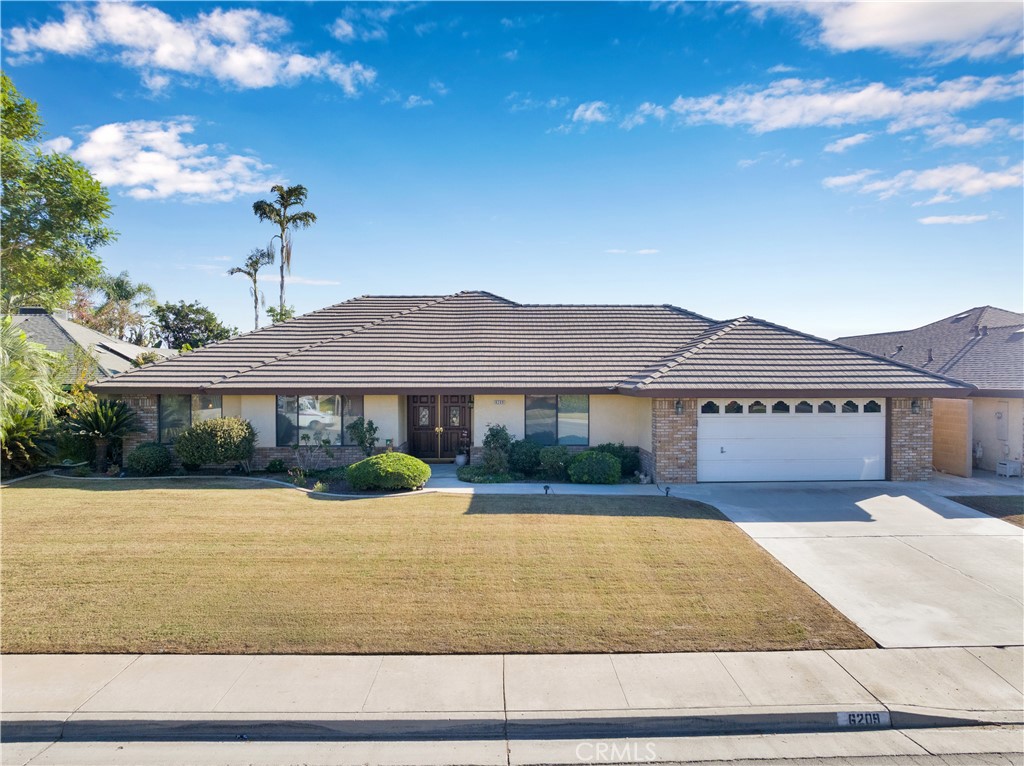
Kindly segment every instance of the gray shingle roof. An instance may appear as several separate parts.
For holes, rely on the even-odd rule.
[[[836,346],[832,343],[749,318],[724,324],[670,305],[521,305],[486,292],[472,291],[446,296],[364,296],[165,361],[96,385],[97,389],[124,391],[217,391],[223,393],[409,392],[430,389],[477,391],[612,391],[650,395],[669,390],[708,390],[729,387],[848,390],[852,389],[962,392],[963,384]]]
[[[976,386],[981,391],[1024,392],[1024,314],[986,306],[971,309],[912,330],[839,338],[837,342],[920,368],[963,380]]]
[[[103,376],[114,376],[133,369],[132,361],[145,352],[153,351],[164,357],[173,356],[177,353],[169,349],[142,347],[116,339],[69,320],[52,315],[41,314],[13,314],[12,324],[22,330],[29,340],[43,345],[50,350],[68,357],[77,346],[90,354],[98,366],[97,373]],[[74,370],[70,370],[65,383],[74,383]]]

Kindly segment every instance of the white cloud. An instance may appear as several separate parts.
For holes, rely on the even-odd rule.
[[[645,255],[656,254],[660,252],[658,249],[647,248],[649,249],[640,249],[635,251],[635,254],[640,255]]]
[[[935,146],[974,146],[989,143],[1004,138],[1008,138],[1019,141],[1024,133],[1024,128],[1019,124],[1013,124],[1007,119],[992,119],[980,125],[970,127],[962,123],[951,123],[939,125],[924,131]]]
[[[646,123],[647,119],[652,117],[661,122],[668,116],[668,111],[663,107],[651,102],[644,102],[619,125],[626,130],[631,130]]]
[[[435,78],[430,81],[429,86],[432,90],[440,96],[446,96],[449,92],[448,87],[438,79]]]
[[[971,224],[988,220],[989,216],[986,214],[979,214],[977,215],[961,215],[931,216],[920,218],[918,222],[925,225],[941,225],[945,224],[960,225]]]
[[[433,105],[433,101],[414,94],[408,97],[403,104],[403,109],[411,109],[421,107],[425,107]]]
[[[76,159],[84,163],[102,184],[123,189],[127,196],[140,200],[179,198],[188,201],[228,201],[240,195],[265,191],[282,179],[270,173],[270,167],[251,155],[219,154],[207,145],[186,143],[182,138],[195,131],[193,118],[184,117],[169,121],[137,121],[107,124],[92,130],[71,154]]]
[[[348,43],[356,40],[367,41],[382,41],[388,38],[387,25],[392,18],[408,9],[412,6],[404,6],[398,3],[390,3],[377,7],[370,6],[366,7],[350,6],[343,13],[330,27],[331,35],[341,42]],[[421,34],[418,28],[416,34]]]
[[[511,62],[517,61],[519,57],[519,53],[518,49],[511,49],[501,54],[501,58]]]
[[[926,55],[946,61],[962,57],[977,59],[1020,54],[1022,37],[1022,16],[1020,4],[1013,2],[830,2],[767,6],[777,10],[810,14],[820,22],[819,41],[835,50],[883,49],[906,55]]]
[[[582,122],[586,124],[607,122],[610,118],[608,112],[609,108],[608,104],[602,101],[593,101],[580,104],[575,110],[572,116],[573,123]]]
[[[342,42],[349,42],[356,39],[356,32],[354,27],[351,22],[342,18],[337,18],[330,28],[330,32],[333,37]]]
[[[892,177],[868,181],[868,177],[877,171],[865,171],[849,176],[825,179],[823,183],[827,188],[846,188],[856,186],[859,193],[876,194],[879,199],[887,199],[901,193],[925,192],[933,195],[921,204],[931,204],[978,196],[1007,188],[1019,188],[1024,182],[1024,163],[1003,170],[986,171],[974,165],[959,163],[920,171],[914,170],[903,171]]]
[[[773,74],[783,74],[798,71],[796,67],[794,67],[782,64],[778,64],[771,67],[766,72]]]
[[[45,141],[40,144],[40,149],[45,153],[55,153],[62,154],[67,152],[73,145],[73,140],[65,136],[59,136],[52,139]]]
[[[987,102],[1008,100],[1019,97],[1024,76],[1019,72],[1012,75],[999,75],[983,78],[968,76],[936,83],[928,78],[905,82],[899,89],[878,82],[865,85],[836,85],[827,80],[782,79],[762,88],[741,87],[710,96],[676,99],[670,108],[685,123],[748,127],[753,133],[763,133],[782,129],[819,126],[833,127],[875,121],[886,121],[891,132],[948,123],[952,114]]]
[[[530,111],[543,108],[546,109],[557,109],[564,108],[568,103],[568,98],[559,96],[545,99],[535,99],[530,92],[524,94],[514,91],[506,96],[505,101],[508,106],[508,110],[513,113],[524,111]]]
[[[828,177],[824,179],[822,183],[825,188],[840,188],[855,185],[864,181],[871,176],[877,174],[878,170],[865,169],[848,175]]]
[[[340,285],[341,281],[327,279],[311,278],[285,274],[285,280],[286,284],[313,286],[331,286]],[[280,284],[280,276],[271,274],[257,275],[258,282],[263,282]]]
[[[830,143],[825,146],[825,151],[832,153],[843,153],[848,149],[868,141],[872,136],[868,133],[859,133],[851,136],[838,139]]]
[[[140,70],[144,86],[156,94],[166,89],[173,75],[208,77],[243,90],[291,84],[303,78],[325,78],[341,86],[349,96],[374,82],[375,71],[357,62],[341,63],[330,52],[309,56],[293,51],[283,38],[290,30],[287,20],[252,8],[217,9],[179,20],[152,6],[120,2],[101,2],[94,5],[63,5],[63,20],[10,29],[5,36],[6,50],[20,57],[34,57],[45,53],[96,58],[113,57],[127,67]]]

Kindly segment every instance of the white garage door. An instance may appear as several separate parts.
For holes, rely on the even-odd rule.
[[[697,479],[703,482],[834,480],[879,480],[885,478],[885,430],[884,399],[787,400],[750,399],[746,400],[701,400],[698,405],[697,458]]]

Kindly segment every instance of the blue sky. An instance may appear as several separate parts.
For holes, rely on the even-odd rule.
[[[750,314],[826,337],[913,327],[980,304],[1022,310],[1024,277],[1022,206],[1022,29],[1019,3],[770,4],[626,3],[143,3],[75,4],[3,2],[3,66],[23,93],[39,102],[51,145],[82,160],[110,188],[119,240],[100,252],[107,268],[153,284],[161,300],[200,300],[241,330],[252,329],[246,280],[224,274],[274,233],[251,214],[251,205],[278,182],[306,185],[318,224],[296,234],[287,300],[303,313],[360,294],[432,294],[482,288],[521,302],[672,303],[720,319]],[[268,267],[263,285],[269,304],[277,301],[276,267]]]

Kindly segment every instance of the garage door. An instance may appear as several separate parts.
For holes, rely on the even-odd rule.
[[[833,480],[879,480],[885,478],[885,432],[884,399],[786,400],[751,399],[747,400],[701,400],[698,408],[697,453],[697,479],[702,482]]]

